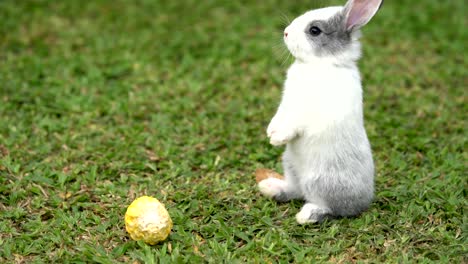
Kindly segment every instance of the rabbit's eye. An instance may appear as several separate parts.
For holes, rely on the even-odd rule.
[[[312,36],[316,36],[320,35],[322,31],[321,30],[321,29],[315,26],[312,26],[309,30],[309,32]]]

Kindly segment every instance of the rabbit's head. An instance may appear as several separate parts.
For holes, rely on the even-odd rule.
[[[360,36],[359,29],[363,26],[368,23],[378,10],[383,0],[349,0],[344,7],[329,7],[309,11],[295,19],[284,31],[284,40],[291,54],[299,61],[308,62],[323,58],[330,59],[339,63],[345,63],[349,60],[354,61],[360,58],[360,45],[358,40]]]

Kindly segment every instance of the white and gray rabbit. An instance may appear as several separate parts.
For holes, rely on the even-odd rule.
[[[307,201],[295,218],[299,224],[320,222],[326,218],[358,215],[369,207],[374,195],[374,165],[370,145],[364,128],[361,83],[359,71],[356,63],[361,55],[359,39],[360,35],[359,29],[367,23],[377,12],[383,0],[349,0],[345,6],[329,7],[310,11],[295,19],[284,31],[284,40],[295,61],[288,69],[280,105],[268,127],[267,132],[271,144],[276,146],[287,144],[283,157],[284,179],[270,178],[261,181],[258,185],[262,194],[280,201],[287,201],[291,199],[302,199]]]

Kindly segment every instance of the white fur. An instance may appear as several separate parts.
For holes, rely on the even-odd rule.
[[[299,135],[310,137],[321,133],[335,123],[339,122],[345,118],[353,118],[357,122],[362,123],[362,96],[359,73],[356,67],[348,68],[337,67],[330,63],[305,63],[296,61],[289,69],[287,74],[287,78],[284,85],[283,96],[281,103],[276,114],[272,120],[267,130],[267,133],[273,145],[278,145],[285,144],[293,138]]]

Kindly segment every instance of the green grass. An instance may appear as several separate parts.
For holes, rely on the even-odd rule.
[[[455,263],[467,262],[467,209],[466,98],[468,57],[466,6],[463,0],[386,1],[380,12],[364,31],[364,57],[360,64],[364,82],[366,127],[372,144],[377,167],[376,198],[371,209],[357,218],[329,221],[319,225],[299,226],[293,218],[303,203],[296,201],[282,205],[262,197],[255,188],[253,170],[262,167],[280,169],[280,149],[269,145],[264,131],[279,102],[284,74],[290,61],[284,62],[279,46],[286,17],[290,19],[317,5],[337,4],[343,1],[253,1],[123,1],[88,1],[2,0],[0,8],[0,262],[14,263],[69,262],[131,263],[135,261],[143,263],[284,263],[349,262],[392,263],[420,262]],[[164,202],[174,221],[173,232],[166,242],[152,246],[130,240],[125,232],[123,220],[126,207],[140,195],[152,195]]]

